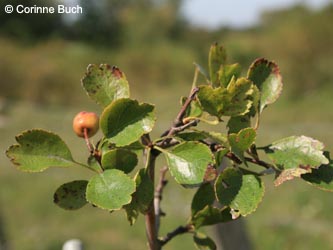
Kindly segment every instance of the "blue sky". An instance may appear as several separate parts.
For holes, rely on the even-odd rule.
[[[285,8],[299,3],[303,3],[314,8],[319,8],[333,1],[331,0],[184,0],[184,5],[182,9],[183,12],[189,21],[193,24],[204,27],[213,29],[219,26],[224,25],[235,27],[247,27],[256,24],[259,20],[261,12],[268,9],[274,9]]]

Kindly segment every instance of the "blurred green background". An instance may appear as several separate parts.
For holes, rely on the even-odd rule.
[[[8,15],[2,11],[6,3],[2,0],[0,10],[0,146],[3,153],[15,141],[13,137],[21,131],[31,128],[42,128],[56,132],[65,140],[72,150],[75,158],[84,162],[88,154],[82,141],[72,133],[71,122],[74,115],[81,110],[100,111],[99,107],[89,100],[79,84],[89,63],[116,65],[125,72],[131,86],[131,96],[140,100],[156,104],[158,120],[153,135],[158,135],[168,127],[179,110],[179,95],[187,95],[193,81],[194,61],[206,67],[208,49],[215,40],[224,44],[228,51],[230,62],[238,62],[243,66],[244,74],[253,60],[263,56],[278,63],[284,79],[284,91],[279,101],[264,112],[258,137],[258,145],[266,145],[274,140],[292,135],[308,135],[324,142],[328,151],[333,149],[333,42],[333,3],[315,11],[301,4],[285,9],[267,11],[262,14],[259,25],[238,30],[227,26],[212,30],[191,26],[180,12],[182,1],[172,0],[125,0],[98,1],[80,1],[85,13],[78,18],[59,15]],[[52,194],[60,184],[76,179],[89,178],[90,174],[78,169],[54,169],[38,174],[20,173],[2,153],[0,157],[0,236],[7,241],[8,249],[29,250],[61,249],[63,242],[70,238],[81,238],[88,249],[147,249],[142,215],[135,226],[129,227],[123,212],[117,212],[113,214],[88,206],[77,212],[63,211],[52,203]],[[265,177],[266,194],[256,213],[246,218],[246,224],[254,249],[333,249],[333,239],[330,234],[333,229],[333,195],[313,188],[300,180],[288,182],[277,188],[272,185],[272,177]],[[193,191],[169,184],[162,205],[167,217],[163,218],[162,235],[185,222],[190,211],[189,200]],[[186,235],[173,240],[164,249],[193,249],[191,236]],[[45,6],[51,1],[39,0],[24,0],[25,5]],[[12,0],[11,4],[16,5],[23,1]],[[58,1],[52,1],[50,5],[56,5]]]

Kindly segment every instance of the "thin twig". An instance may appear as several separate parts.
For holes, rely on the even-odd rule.
[[[196,87],[192,89],[190,94],[181,108],[174,121],[173,124],[170,129],[166,130],[161,136],[162,137],[166,136],[167,137],[172,136],[176,131],[173,129],[175,128],[184,125],[182,121],[183,117],[184,118],[186,111],[190,104],[195,98],[195,97],[199,90],[200,89]]]
[[[248,158],[250,157],[245,157],[244,159],[249,162],[263,167],[267,169],[271,169],[270,168],[274,169],[274,166],[268,163],[258,159]]]
[[[161,211],[161,206],[162,195],[164,188],[167,184],[167,180],[165,178],[167,170],[168,172],[168,168],[169,167],[165,166],[160,170],[160,178],[158,184],[155,189],[154,199],[155,215],[156,231],[158,235],[158,233],[160,225],[160,217],[165,214]]]
[[[183,125],[177,127],[173,127],[170,129],[168,134],[166,138],[158,144],[156,145],[163,147],[164,147],[171,142],[172,139],[171,136],[185,130],[185,129],[189,128],[198,124],[198,120],[193,120]]]
[[[180,226],[175,229],[174,231],[170,232],[164,237],[160,239],[159,240],[159,241],[161,245],[162,246],[169,242],[170,240],[179,235],[190,232],[193,230],[193,226],[189,224],[189,225],[184,226]]]

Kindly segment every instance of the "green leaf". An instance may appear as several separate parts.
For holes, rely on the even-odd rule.
[[[100,126],[105,136],[109,141],[109,142],[114,143],[118,146],[123,146],[128,145],[138,140],[142,135],[151,131],[155,123],[154,106],[146,103],[139,104],[136,100],[126,99],[118,99],[105,108],[101,116],[100,121]]]
[[[53,133],[43,130],[33,129],[24,132],[16,137],[17,144],[15,144],[9,147],[6,152],[7,157],[11,160],[13,164],[17,165],[19,170],[30,172],[40,172],[50,167],[69,167],[77,164],[73,159],[71,153],[69,149],[62,139],[57,135]]]
[[[112,169],[110,170],[106,170],[102,173],[98,175],[93,176],[89,182],[87,187],[86,196],[87,200],[91,203],[103,209],[112,210],[119,210],[122,206],[130,203],[132,198],[131,196],[135,190],[135,182],[129,177],[121,171],[116,169]]]
[[[126,173],[130,173],[135,167],[137,165],[138,161],[137,155],[131,151],[125,149],[117,148],[119,149],[114,149],[107,152],[102,155],[101,164],[102,162],[102,167],[105,169],[117,169],[121,170]]]
[[[241,215],[245,216],[255,211],[261,201],[264,194],[264,187],[261,179],[256,176],[249,174],[243,175],[241,171],[233,168],[226,168],[220,175],[217,179],[215,185],[215,190],[218,201],[224,206],[229,206],[232,210]]]
[[[213,87],[205,85],[199,86],[198,98],[203,109],[205,111],[214,116],[221,118],[221,116],[238,116],[243,115],[249,112],[255,98],[255,87],[251,81],[245,78],[240,78],[236,80],[233,78],[229,84],[227,89],[220,87],[213,89]]]
[[[210,48],[208,61],[210,78],[213,87],[217,87],[220,86],[219,79],[219,72],[221,65],[224,65],[226,61],[227,56],[225,48],[222,46],[218,45],[218,43],[214,43]]]
[[[282,91],[283,84],[282,79],[279,68],[277,64],[271,61],[269,61],[263,58],[259,58],[253,62],[249,69],[247,77],[258,87],[261,93],[260,104],[259,108],[260,114],[266,106],[275,102],[279,97]]]
[[[204,226],[207,226],[216,224],[230,221],[232,220],[232,216],[229,208],[223,208],[221,209],[208,205],[207,206],[198,212],[197,212],[195,216],[191,218],[191,221],[195,228],[197,229]]]
[[[238,116],[243,115],[249,112],[252,105],[255,92],[253,83],[247,79],[242,77],[235,80],[235,78],[232,79],[227,88],[228,93],[226,99],[224,99],[223,114],[225,116]]]
[[[198,212],[205,208],[208,205],[212,205],[215,200],[215,194],[214,189],[210,183],[204,183],[199,187],[192,200],[191,208],[192,214],[192,216],[193,218],[196,214]]]
[[[75,210],[79,209],[88,203],[87,202],[85,195],[88,182],[89,181],[83,180],[76,180],[78,181],[73,181],[62,185],[57,189],[54,195],[54,203],[58,205],[60,207],[67,210]]]
[[[218,76],[219,80],[221,86],[227,87],[232,78],[234,77],[238,78],[240,76],[241,72],[241,68],[240,64],[236,63],[235,64],[227,65],[222,65],[218,72]]]
[[[217,249],[216,245],[212,239],[206,235],[202,233],[196,232],[193,236],[193,238],[196,248],[200,250],[215,250]]]
[[[106,64],[102,64],[99,66],[92,64],[88,66],[87,71],[85,76],[82,80],[82,84],[88,95],[97,103],[104,107],[108,106],[112,101],[122,98],[129,98],[129,86],[124,73],[120,71],[117,67],[108,65]]]
[[[128,204],[123,207],[126,213],[126,216],[128,221],[131,226],[134,225],[137,220],[137,219],[139,216],[139,212],[137,208],[130,203],[131,204]]]
[[[140,169],[136,175],[135,178],[136,186],[136,190],[132,195],[132,200],[130,204],[123,206],[126,211],[128,220],[132,226],[134,224],[140,212],[143,214],[145,214],[149,208],[153,200],[154,196],[154,185],[147,172],[146,169]]]
[[[208,112],[209,114],[220,118],[223,114],[223,110],[226,97],[227,93],[227,90],[221,87],[215,88],[215,89],[211,86],[205,85],[201,85],[203,86],[199,86],[199,91],[197,95],[201,105],[204,111]]]
[[[328,159],[324,156],[323,151],[324,146],[321,142],[305,136],[293,136],[286,138],[282,139],[273,143],[268,147],[265,148],[265,151],[279,169],[283,171],[278,178],[274,184],[279,185],[286,180],[290,180],[294,177],[298,177],[302,174],[311,172],[312,168],[318,168],[320,165],[329,163]]]
[[[216,166],[221,166],[221,164],[223,164],[224,157],[229,151],[229,149],[227,148],[223,148],[219,150],[215,153]]]
[[[333,192],[333,161],[331,160],[330,159],[328,164],[321,165],[318,169],[312,169],[312,173],[301,174],[301,178],[310,184],[320,189],[327,191]],[[329,160],[330,158],[329,153],[325,151],[325,155]]]
[[[256,131],[252,128],[246,128],[241,130],[236,134],[230,134],[228,137],[229,142],[231,149],[231,150],[239,159],[244,160],[244,151],[245,151],[250,148],[251,145],[255,142],[256,136]]]
[[[179,184],[186,186],[197,186],[203,182],[206,171],[208,164],[213,163],[213,156],[209,148],[205,145],[201,143],[195,142],[184,142],[174,147],[171,151],[161,150],[164,154],[168,163],[171,174]]]
[[[245,128],[247,128],[251,126],[250,117],[247,115],[243,115],[245,116],[234,116],[230,118],[227,124],[228,129],[229,128],[228,132],[229,134],[233,133],[237,133],[241,130]]]
[[[197,141],[204,140],[208,137],[207,136],[205,131],[199,131],[193,130],[195,131],[190,131],[182,132],[177,134],[177,138],[182,139],[180,140],[191,141]]]
[[[147,172],[147,169],[140,169],[140,171],[136,174],[135,178],[136,186],[136,192],[133,194],[134,200],[138,209],[141,213],[146,213],[153,199],[154,195],[154,185]]]

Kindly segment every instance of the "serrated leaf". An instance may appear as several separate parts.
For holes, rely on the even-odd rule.
[[[198,98],[203,109],[205,111],[214,116],[220,118],[223,116],[238,116],[243,115],[249,112],[253,102],[255,91],[255,87],[251,81],[245,78],[240,78],[236,80],[233,78],[226,89],[221,87],[215,88],[215,89],[211,86],[204,85],[199,87]]]
[[[218,72],[218,76],[219,80],[221,86],[227,87],[232,78],[234,77],[238,78],[240,76],[241,72],[241,68],[240,64],[236,63],[234,64],[226,65],[222,65],[219,70]]]
[[[6,152],[7,157],[11,160],[13,164],[17,165],[19,170],[30,172],[40,172],[50,167],[69,167],[77,164],[73,159],[71,153],[69,149],[63,140],[57,135],[53,133],[46,131],[37,129],[33,129],[24,132],[16,137],[17,144],[15,144],[9,147]]]
[[[318,168],[320,165],[329,163],[328,159],[324,156],[323,152],[324,146],[320,141],[304,136],[292,136],[277,141],[273,143],[268,147],[265,148],[265,150],[268,155],[273,161],[276,166],[281,170],[298,168],[309,169],[309,173],[311,170],[311,168]]]
[[[229,142],[231,149],[231,150],[239,159],[244,160],[244,151],[245,151],[250,148],[251,145],[255,142],[256,136],[256,131],[252,128],[246,128],[241,130],[236,134],[230,134],[228,137]]]
[[[210,183],[203,183],[198,189],[193,197],[191,205],[191,210],[192,216],[193,218],[196,214],[198,212],[205,208],[208,205],[212,205],[215,200],[215,194],[214,189]]]
[[[243,175],[241,171],[233,168],[226,168],[220,175],[217,179],[215,185],[215,190],[218,201],[224,206],[228,206],[234,211],[238,213],[243,216],[245,216],[255,211],[261,201],[264,194],[264,188],[263,183],[259,177],[249,174]]]
[[[197,229],[204,226],[207,226],[216,224],[231,221],[232,217],[231,212],[229,208],[223,208],[221,209],[208,205],[196,213],[191,219],[193,226]]]
[[[296,177],[300,177],[303,174],[305,174],[312,170],[310,169],[312,168],[305,168],[299,167],[301,168],[296,168],[286,169],[281,172],[277,175],[275,181],[274,179],[274,184],[275,186],[279,186],[280,185],[286,181],[292,180]]]
[[[212,86],[204,85],[200,86],[199,87],[199,91],[197,95],[201,105],[204,111],[208,112],[209,114],[217,117],[221,117],[223,114],[223,110],[226,97],[228,91],[224,88],[219,87],[214,89]]]
[[[196,248],[200,250],[216,250],[217,248],[215,243],[211,238],[206,235],[202,233],[196,232],[193,236],[193,238]]]
[[[311,173],[302,174],[301,177],[304,180],[308,183],[320,189],[327,191],[333,192],[333,161],[331,160],[328,152],[325,152],[325,156],[329,159],[330,159],[328,164],[321,165],[320,167],[316,169],[312,169]]]
[[[89,202],[103,209],[112,210],[118,210],[123,206],[130,203],[132,198],[131,196],[135,190],[135,181],[121,171],[116,169],[112,169],[110,170],[106,170],[102,173],[92,177],[88,184],[86,193],[86,197]]]
[[[60,207],[67,210],[75,210],[79,209],[88,203],[85,196],[87,184],[88,184],[88,181],[84,180],[76,180],[78,181],[73,181],[62,185],[58,188],[54,194],[54,203]]]
[[[129,93],[129,86],[124,73],[119,70],[119,68],[105,64],[102,64],[99,66],[92,64],[88,66],[87,71],[85,76],[82,80],[82,85],[91,99],[103,107],[107,106],[113,101],[122,98],[128,98],[130,94]]]
[[[161,150],[165,156],[168,163],[169,169],[171,174],[179,184],[190,187],[199,185],[203,182],[205,174],[208,164],[213,163],[213,156],[209,148],[205,145],[201,143],[195,142],[184,142],[174,147],[171,151]]]
[[[259,58],[253,62],[248,71],[247,78],[253,81],[254,83],[259,89],[261,93],[259,110],[260,114],[266,106],[275,102],[279,97],[282,91],[283,84],[282,79],[279,68],[277,64],[271,61],[269,61],[263,58]]]
[[[225,48],[217,43],[214,43],[210,48],[208,62],[210,78],[213,87],[216,87],[220,86],[218,73],[221,66],[225,64],[227,56]]]
[[[126,173],[129,173],[134,169],[138,162],[138,159],[136,154],[129,150],[118,148],[116,149],[110,150],[103,154],[102,156],[101,163],[103,168],[106,169],[117,169],[121,170]]]
[[[126,99],[119,99],[113,102],[108,106],[104,110],[101,116],[100,121],[100,126],[105,136],[110,142],[115,144],[118,146],[125,146],[130,144],[138,140],[142,135],[151,131],[155,123],[154,106],[146,103],[139,104],[138,101],[124,98]]]
[[[225,116],[236,116],[243,115],[249,112],[253,102],[254,87],[253,83],[246,78],[242,77],[237,79],[233,78],[229,84],[227,88],[228,93],[226,99],[224,99],[223,114]]]

